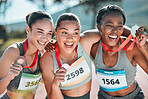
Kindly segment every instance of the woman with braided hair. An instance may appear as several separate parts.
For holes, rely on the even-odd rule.
[[[123,11],[119,6],[115,5],[108,5],[99,10],[97,17],[97,27],[99,31],[101,34],[101,40],[93,45],[91,52],[92,56],[95,60],[94,61],[96,67],[96,71],[99,85],[100,85],[100,89],[98,95],[98,99],[144,99],[144,97],[143,93],[135,80],[137,64],[148,74],[148,49],[146,45],[146,42],[147,36],[148,35],[142,34],[143,30],[144,30],[142,26],[137,32],[139,34],[136,38],[136,43],[134,46],[134,41],[129,41],[125,46],[121,47],[123,43],[124,39],[120,37],[123,33],[123,25],[125,24],[126,20],[126,19],[125,15]]]

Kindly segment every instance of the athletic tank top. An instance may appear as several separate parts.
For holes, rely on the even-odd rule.
[[[35,72],[33,72],[28,68],[23,68],[23,69],[18,76],[17,76],[12,80],[11,81],[7,87],[7,90],[14,92],[18,89],[22,75],[24,72],[26,76],[26,74],[32,74],[36,75],[41,73],[41,71],[39,65],[39,60],[41,55],[40,51],[38,57],[37,70],[36,68]],[[24,54],[23,42],[17,42],[19,43],[15,43],[18,45],[20,53],[20,56],[23,56]],[[39,83],[39,82],[40,81],[36,82]]]
[[[128,86],[130,86],[135,80],[135,78],[137,70],[136,66],[133,66],[128,59],[128,58],[125,51],[123,49],[118,52],[118,59],[116,65],[112,67],[108,67],[103,63],[102,50],[102,45],[100,41],[99,44],[98,48],[94,62],[96,69],[96,70],[99,69],[109,71],[117,71],[124,70],[125,72],[125,77],[127,85]]]
[[[60,89],[65,90],[67,90],[75,88],[82,85],[86,83],[92,79],[92,61],[81,45],[82,44],[78,43],[78,48],[77,50],[78,58],[71,66],[74,64],[78,64],[82,65],[81,68],[80,67],[77,71],[76,69],[75,71],[70,73],[69,77],[72,78],[75,76],[76,77],[77,75],[82,75],[80,74],[84,72],[85,74],[85,69],[87,72],[87,70],[91,72],[87,74],[86,75],[84,78],[83,76],[83,80],[81,79],[77,81],[77,83],[74,81],[71,82],[71,84],[65,84],[64,86],[64,83],[62,87],[62,85],[60,85]],[[59,67],[57,63],[55,52],[53,52],[54,67],[54,73],[56,73],[56,71]],[[68,76],[67,73],[65,77]],[[61,64],[63,64],[62,62],[61,60]],[[84,62],[84,64],[80,64],[82,63]],[[79,74],[78,73],[79,71]]]

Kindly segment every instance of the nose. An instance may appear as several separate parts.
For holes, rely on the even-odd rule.
[[[67,39],[73,39],[73,35],[69,34],[67,37]]]
[[[113,27],[112,31],[113,33],[117,33],[118,32],[118,28],[117,27]]]
[[[44,33],[44,35],[42,35],[42,39],[43,41],[47,41],[47,37]]]
[[[113,27],[112,31],[113,30],[114,31],[118,31],[117,27]]]

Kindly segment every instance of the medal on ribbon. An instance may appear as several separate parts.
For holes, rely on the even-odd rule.
[[[69,65],[69,64],[64,63],[63,65],[62,63],[62,68],[66,69],[67,72],[70,68]]]

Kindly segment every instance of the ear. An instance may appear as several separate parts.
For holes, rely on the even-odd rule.
[[[54,34],[56,38],[56,33],[57,33],[56,29],[54,29]]]
[[[100,24],[97,24],[97,27],[100,33],[101,31],[102,33],[101,26]]]
[[[30,28],[27,24],[26,29],[26,33],[29,34],[30,32]]]

